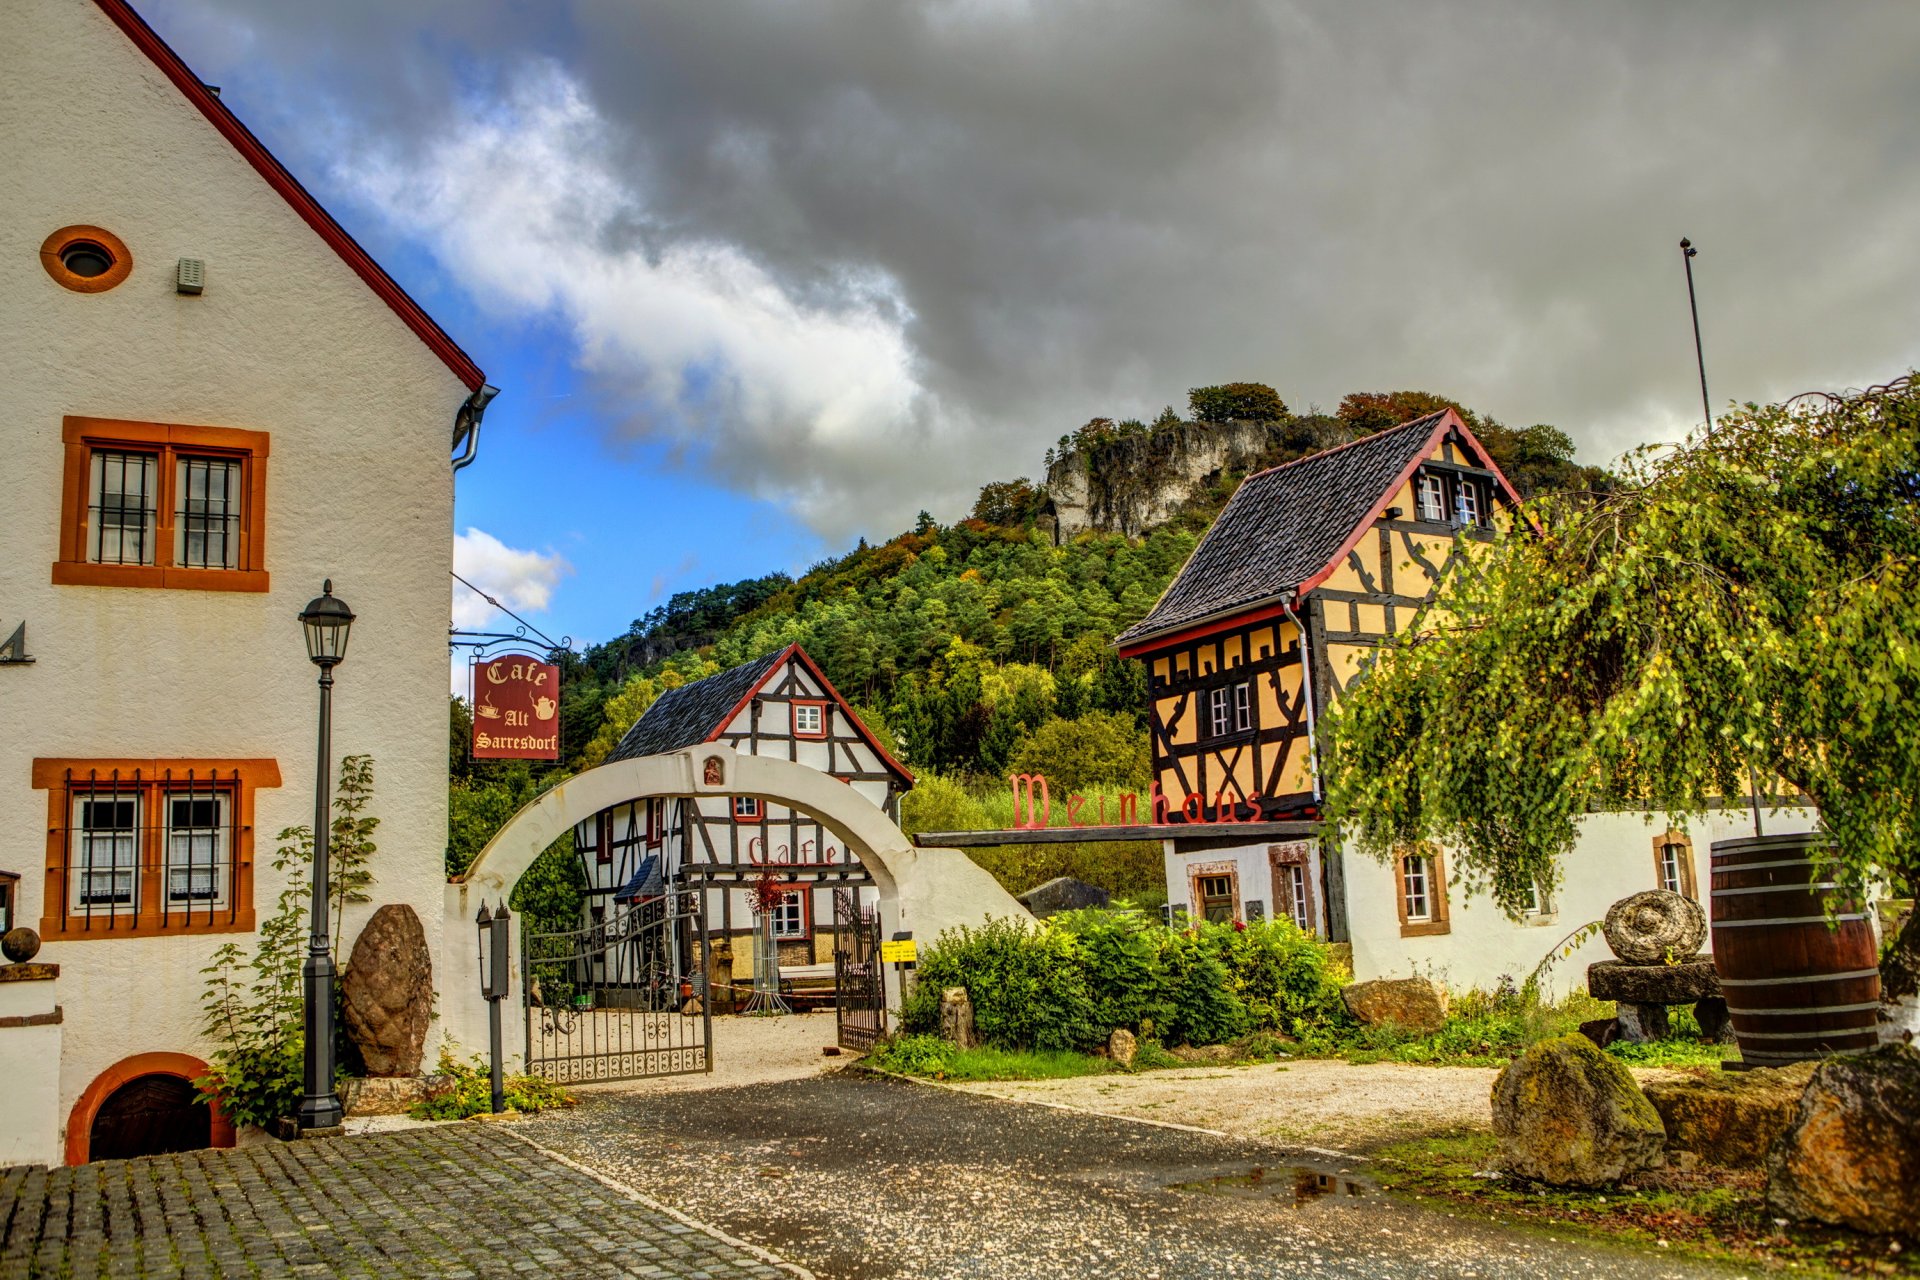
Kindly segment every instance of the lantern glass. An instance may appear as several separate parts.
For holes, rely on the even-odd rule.
[[[479,971],[483,996],[491,997],[494,985],[493,978],[492,913],[483,901],[476,918],[479,941]]]
[[[302,623],[310,660],[321,667],[331,667],[344,659],[351,626],[355,616],[345,603],[332,595],[330,578],[324,584],[322,596],[314,599],[299,616]]]

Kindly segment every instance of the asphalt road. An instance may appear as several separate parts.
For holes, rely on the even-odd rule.
[[[1342,1168],[1264,1141],[1227,1139],[847,1072],[804,1080],[686,1092],[594,1093],[576,1110],[536,1117],[515,1126],[515,1132],[832,1280],[1052,1277],[1516,1277],[1533,1280],[1592,1275],[1633,1278],[1736,1275],[1741,1273],[1665,1255],[1516,1231],[1391,1200],[1365,1185],[1363,1167]]]

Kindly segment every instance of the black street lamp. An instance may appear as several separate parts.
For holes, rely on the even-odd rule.
[[[501,1002],[508,993],[510,971],[509,948],[510,913],[504,899],[492,913],[483,901],[476,918],[479,937],[479,959],[482,994],[489,1004],[491,1081],[491,1110],[497,1114],[505,1110],[502,1058]]]
[[[309,951],[303,970],[305,1043],[305,1094],[297,1111],[300,1130],[335,1128],[343,1122],[343,1111],[334,1089],[334,966],[329,944],[330,738],[333,667],[343,660],[354,613],[331,592],[331,579],[327,579],[321,596],[312,600],[300,616],[310,659],[320,668],[317,777]]]

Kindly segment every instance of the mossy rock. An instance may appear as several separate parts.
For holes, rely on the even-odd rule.
[[[1661,1163],[1667,1135],[1658,1114],[1624,1065],[1600,1051],[1585,1035],[1574,1033],[1538,1042],[1504,1069],[1492,1088],[1492,1122],[1511,1173],[1558,1186],[1603,1187]]]

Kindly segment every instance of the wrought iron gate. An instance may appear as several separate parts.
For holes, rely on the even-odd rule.
[[[618,907],[607,917],[577,931],[551,933],[523,932],[522,966],[526,1012],[526,1070],[561,1083],[646,1078],[712,1070],[710,1004],[700,963],[708,945],[700,894],[692,891],[676,891]]]
[[[855,890],[838,889],[834,890],[835,915],[835,959],[837,1044],[864,1052],[885,1032],[885,988],[880,952],[881,926],[877,906],[861,907]]]

